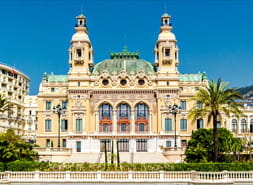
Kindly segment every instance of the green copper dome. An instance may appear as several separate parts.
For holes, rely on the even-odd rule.
[[[132,74],[136,74],[142,69],[146,74],[147,75],[155,75],[155,72],[151,63],[142,59],[139,59],[139,53],[137,52],[133,52],[135,53],[130,52],[125,48],[124,47],[123,51],[118,53],[110,52],[111,59],[108,59],[101,62],[95,65],[92,75],[98,75],[102,74],[104,70],[107,70],[109,74],[113,74],[114,73],[119,74],[123,69],[128,75]]]

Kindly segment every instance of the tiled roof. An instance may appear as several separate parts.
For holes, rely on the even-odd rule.
[[[196,74],[181,74],[179,75],[180,79],[180,81],[185,82],[195,82],[204,81],[202,80],[207,79],[206,73],[198,73]]]
[[[47,81],[50,82],[66,82],[68,78],[68,75],[47,75]]]

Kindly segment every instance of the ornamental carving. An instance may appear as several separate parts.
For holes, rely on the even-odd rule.
[[[109,74],[107,69],[104,69],[102,74],[102,78],[105,79],[109,77]]]
[[[145,75],[145,72],[141,67],[138,72],[137,78],[138,77],[141,79],[143,79]]]
[[[77,118],[81,118],[85,115],[82,113],[74,113],[74,116]]]
[[[120,78],[125,79],[127,75],[126,70],[124,69],[122,69],[119,76]]]

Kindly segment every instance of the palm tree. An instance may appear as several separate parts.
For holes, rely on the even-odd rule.
[[[200,88],[198,92],[191,100],[195,100],[196,104],[198,103],[202,103],[201,107],[196,105],[191,109],[189,113],[188,118],[194,121],[198,119],[198,118],[202,118],[207,116],[209,123],[212,119],[213,129],[213,137],[214,151],[213,160],[215,163],[218,159],[218,131],[217,127],[218,123],[222,120],[222,113],[229,117],[231,113],[237,115],[243,114],[242,113],[239,108],[243,105],[237,103],[235,100],[242,99],[242,97],[239,92],[237,92],[235,88],[228,88],[228,83],[223,82],[219,78],[217,82],[213,81],[209,81],[207,86]]]
[[[0,94],[0,112],[2,112],[2,113],[6,111],[11,111],[12,106],[11,105],[10,101],[7,99],[9,98],[7,98],[2,94]]]

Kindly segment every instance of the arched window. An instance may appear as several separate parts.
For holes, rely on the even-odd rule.
[[[242,119],[241,122],[241,131],[242,133],[247,132],[247,128],[246,119]]]
[[[118,132],[129,132],[130,130],[130,121],[131,117],[130,112],[130,108],[128,104],[122,103],[124,104],[120,104],[117,109],[117,128]]]
[[[148,127],[149,121],[148,123],[149,110],[148,106],[143,103],[141,103],[137,105],[135,109],[135,131],[138,132],[146,132],[148,131]]]
[[[237,132],[238,126],[237,125],[237,121],[238,120],[234,119],[232,121],[231,127],[232,125],[231,129],[232,127],[231,131],[232,129],[232,132]]]
[[[104,104],[102,104],[99,109],[99,131],[102,132],[112,132],[112,106],[110,104],[106,103]]]

